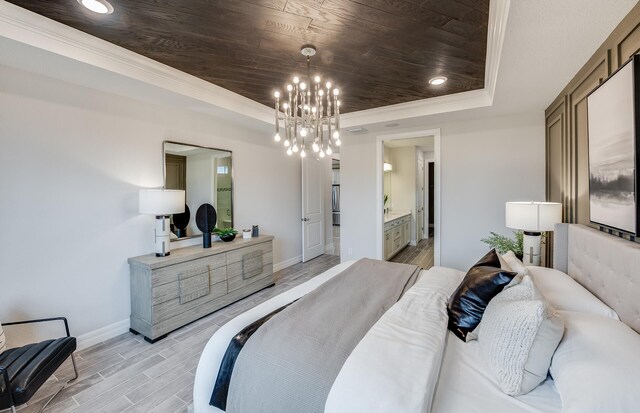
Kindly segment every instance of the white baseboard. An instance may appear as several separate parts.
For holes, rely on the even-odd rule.
[[[326,245],[325,246],[325,254],[334,254],[334,244],[328,244]]]
[[[274,264],[274,266],[273,271],[276,272],[296,264],[301,262],[302,257],[299,255],[287,260]]]
[[[112,324],[90,332],[77,337],[78,349],[79,350],[89,347],[128,332],[130,327],[130,319],[126,319]],[[274,272],[281,270],[301,262],[301,256],[297,256],[274,265]]]
[[[84,349],[112,338],[125,333],[129,331],[130,325],[130,319],[126,319],[112,324],[90,332],[77,337],[78,350]]]

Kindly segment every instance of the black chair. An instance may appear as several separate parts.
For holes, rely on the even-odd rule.
[[[6,350],[0,356],[0,374],[3,378],[0,382],[0,410],[11,408],[11,411],[15,413],[15,407],[27,403],[38,390],[55,372],[66,359],[71,357],[75,376],[62,385],[44,405],[40,410],[41,413],[65,386],[79,377],[73,352],[77,349],[76,338],[70,336],[67,319],[63,317],[50,318],[6,323],[2,326],[6,326],[55,321],[64,321],[66,337],[44,341]]]

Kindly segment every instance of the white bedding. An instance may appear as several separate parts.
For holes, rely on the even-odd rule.
[[[481,356],[478,341],[463,342],[450,332],[448,332],[445,352],[432,407],[431,413],[455,413],[459,412],[472,413],[558,413],[562,411],[562,402],[552,380],[548,379],[530,393],[522,396],[512,397],[502,392],[496,380],[492,375]]]
[[[423,271],[417,284],[404,295],[402,299],[387,312],[358,345],[341,370],[327,401],[327,412],[368,412],[421,413],[428,412],[430,404],[432,413],[482,412],[505,413],[535,412],[554,413],[561,411],[561,402],[553,384],[549,379],[529,394],[513,398],[503,393],[483,362],[476,342],[464,343],[446,330],[446,300],[464,276],[462,272],[436,266],[428,271]],[[335,267],[305,283],[270,299],[231,320],[216,332],[205,347],[198,365],[194,387],[194,413],[221,413],[219,409],[210,406],[209,402],[222,358],[232,337],[248,324],[302,296],[338,274],[355,261],[349,261]],[[429,330],[433,326],[442,334],[432,335]],[[438,311],[436,304],[442,306]]]
[[[448,318],[446,308],[448,299],[465,274],[452,269],[440,267],[432,271],[425,272],[412,288],[393,306],[384,314],[359,343],[345,362],[332,387],[325,406],[325,413],[429,412],[438,377],[446,339]]]

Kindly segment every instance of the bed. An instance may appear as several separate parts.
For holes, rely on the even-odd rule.
[[[447,315],[442,313],[442,304],[464,276],[464,272],[442,267],[435,267],[427,271],[421,271],[415,284],[390,308],[383,314],[358,343],[346,360],[329,391],[324,411],[328,413],[351,412],[402,412],[429,411],[433,413],[470,412],[536,412],[551,413],[568,411],[554,381],[550,377],[532,391],[522,396],[513,397],[503,393],[495,379],[487,371],[487,364],[480,356],[477,342],[463,342],[441,326]],[[602,301],[605,308],[637,332],[640,328],[640,305],[635,297],[640,297],[640,245],[604,233],[585,226],[561,224],[556,227],[554,247],[554,267],[567,274]],[[313,292],[354,265],[355,261],[344,262],[307,282],[270,299],[231,320],[216,332],[205,347],[198,365],[194,387],[194,413],[219,413],[224,411],[209,404],[222,360],[233,337],[246,326],[284,306]],[[270,411],[260,406],[255,411]]]

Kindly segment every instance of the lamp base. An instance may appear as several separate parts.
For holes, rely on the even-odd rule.
[[[155,243],[156,250],[155,253],[156,257],[162,257],[170,255],[170,221],[169,216],[156,216]]]
[[[526,265],[537,266],[541,265],[541,232],[534,232],[524,231],[523,240],[523,263]]]

